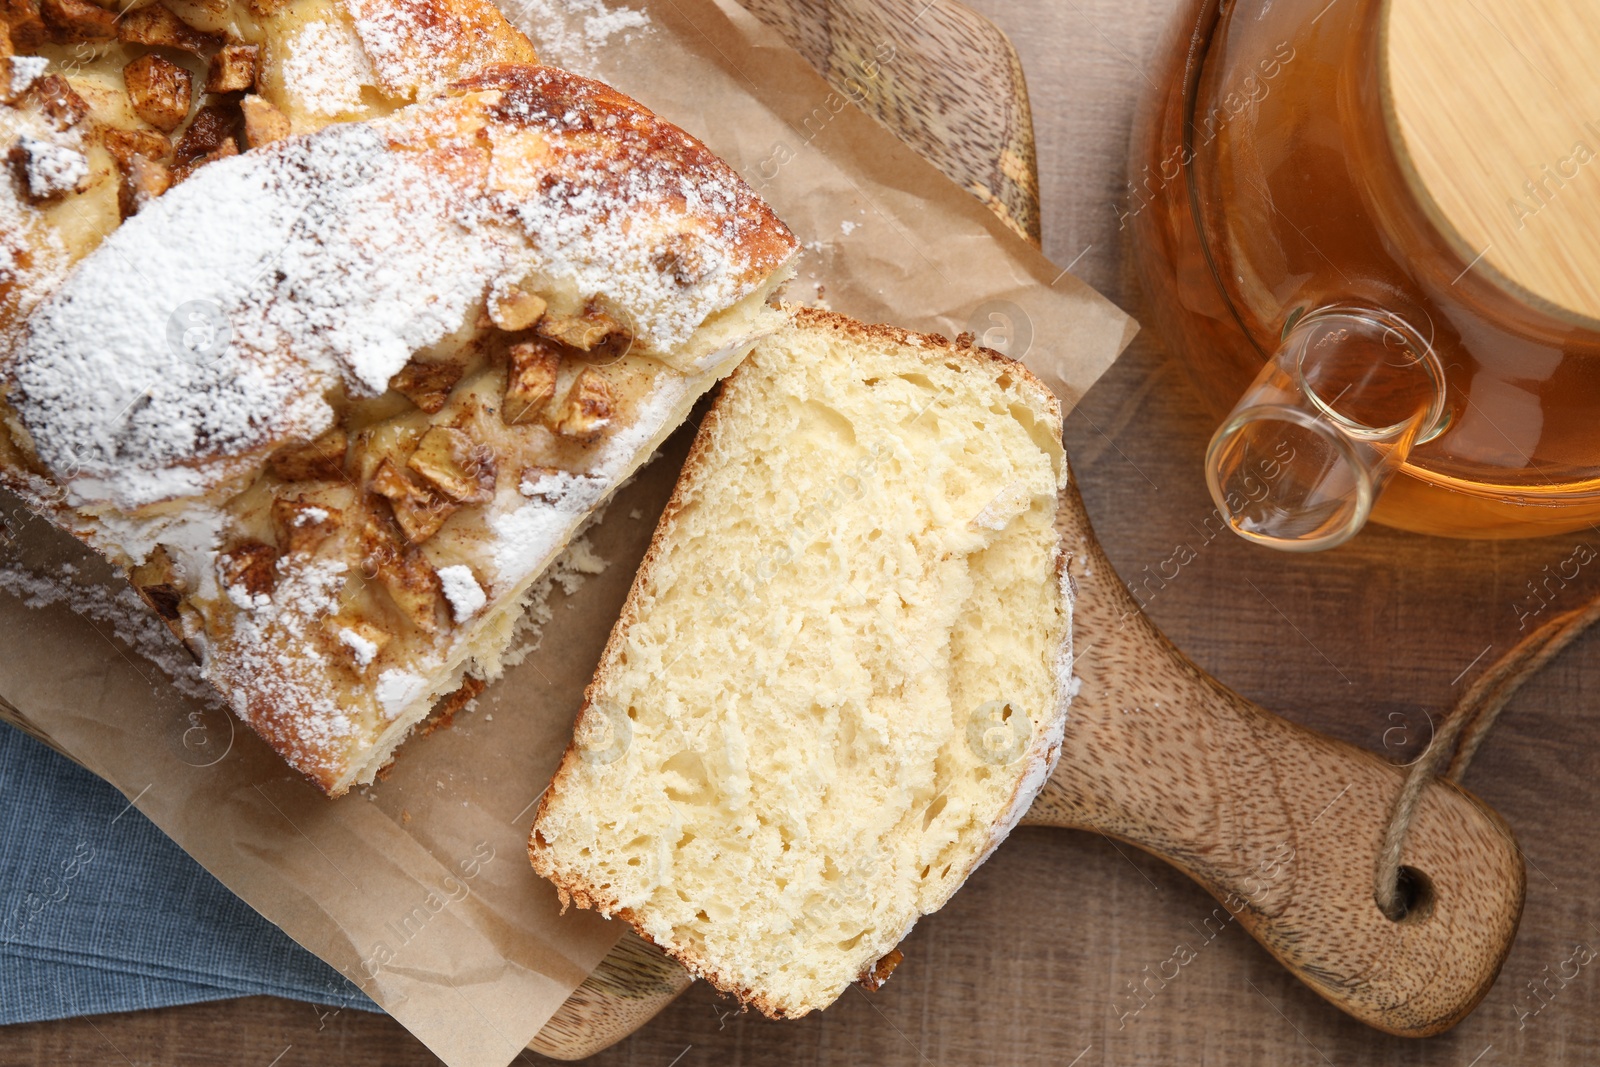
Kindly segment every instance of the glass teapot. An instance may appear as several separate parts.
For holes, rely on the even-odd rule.
[[[1497,0],[1493,5],[1437,0],[1191,0],[1170,29],[1134,131],[1124,226],[1132,229],[1137,264],[1154,322],[1222,421],[1207,452],[1206,477],[1221,514],[1244,538],[1291,551],[1329,548],[1353,536],[1369,518],[1413,531],[1466,537],[1536,537],[1600,521],[1600,67],[1600,25],[1590,0]]]

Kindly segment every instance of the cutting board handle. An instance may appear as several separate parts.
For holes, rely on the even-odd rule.
[[[1184,870],[1218,900],[1219,907],[1192,923],[1194,941],[1178,948],[1179,959],[1235,921],[1316,992],[1357,1019],[1397,1035],[1424,1036],[1447,1029],[1470,1011],[1489,990],[1513,940],[1524,900],[1525,876],[1521,854],[1504,820],[1471,794],[1441,779],[1427,787],[1401,859],[1409,870],[1411,908],[1399,922],[1383,916],[1375,901],[1375,872],[1385,825],[1406,771],[1364,750],[1320,735],[1261,709],[1211,678],[1174,647],[1144,615],[1096,542],[1075,486],[1062,495],[1061,522],[1078,591],[1073,632],[1080,691],[1072,704],[1061,763],[1027,817],[1029,823],[1088,829],[1128,842]]]

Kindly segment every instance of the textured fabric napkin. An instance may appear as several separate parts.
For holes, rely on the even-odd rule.
[[[0,723],[0,1025],[266,994],[301,1000],[332,1009],[380,1010],[347,980],[246,905],[173,843],[110,785],[16,729]]]

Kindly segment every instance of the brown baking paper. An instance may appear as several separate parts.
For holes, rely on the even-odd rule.
[[[688,444],[681,431],[658,460],[618,496],[589,538],[608,566],[568,599],[557,591],[540,647],[446,729],[406,742],[390,775],[370,788],[331,802],[295,775],[256,737],[213,704],[183,696],[104,621],[0,594],[0,711],[108,780],[235,893],[361,987],[451,1067],[502,1067],[515,1057],[612,945],[620,929],[584,911],[560,915],[555,893],[532,873],[523,851],[534,807],[565,745],[571,721]],[[996,217],[833,90],[772,32],[738,7],[708,0],[662,0],[643,4],[649,26],[613,36],[591,58],[590,69],[711,144],[768,198],[808,246],[791,299],[826,303],[858,317],[951,334],[970,329],[1022,356],[1071,406],[1124,347],[1135,329],[1131,320],[1007,230]],[[121,579],[40,521],[18,521],[16,501],[0,497],[12,534],[0,533],[0,563],[58,576],[65,561],[86,596]],[[542,1],[511,13],[538,42],[553,31]],[[894,78],[895,49],[889,41],[863,66],[863,76]]]

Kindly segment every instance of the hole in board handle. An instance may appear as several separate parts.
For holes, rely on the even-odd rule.
[[[1435,892],[1432,880],[1424,873],[1410,866],[1403,865],[1398,869],[1397,884],[1397,898],[1399,902],[1398,914],[1384,914],[1392,921],[1398,923],[1411,923],[1423,921],[1433,913],[1435,901]]]

